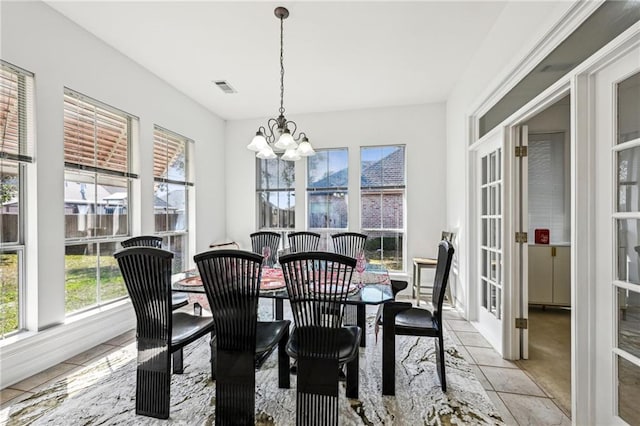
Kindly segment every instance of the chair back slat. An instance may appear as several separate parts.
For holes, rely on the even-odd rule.
[[[364,234],[352,232],[341,233],[333,234],[332,237],[334,248],[334,252],[340,254],[351,257],[356,258],[359,252],[364,252],[367,236]]]
[[[280,260],[288,293],[295,324],[300,341],[300,357],[338,359],[338,331],[342,325],[343,309],[356,262],[354,258],[334,253],[318,252],[301,252],[282,256]]]
[[[446,291],[454,250],[452,243],[448,239],[444,239],[439,243],[438,250],[438,257],[432,293],[432,297],[433,315],[439,326],[442,326],[442,307]]]
[[[114,254],[118,264],[133,305],[137,320],[137,331],[138,339],[159,339],[169,344],[171,340],[172,312],[171,303],[171,265],[173,257],[173,253],[161,249],[150,247],[131,247],[120,250]]]
[[[160,248],[162,248],[162,238],[158,236],[145,235],[143,236],[138,236],[130,238],[121,242],[122,247],[124,248],[142,246]]]
[[[254,353],[256,345],[256,331],[260,278],[263,258],[256,253],[240,250],[212,250],[194,256],[210,306],[216,330],[218,349],[226,351],[246,351]]]
[[[288,238],[290,251],[292,253],[308,252],[317,251],[321,237],[319,233],[304,231],[296,232],[288,234]]]
[[[280,241],[281,237],[279,233],[268,231],[261,231],[250,234],[252,246],[252,252],[262,255],[262,251],[265,246],[270,248],[270,254],[266,262],[265,266],[273,266],[276,262]]]

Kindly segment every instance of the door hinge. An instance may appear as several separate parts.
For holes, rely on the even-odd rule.
[[[518,157],[527,157],[528,153],[528,147],[526,146],[516,146],[515,149],[515,156]]]
[[[516,318],[515,321],[515,328],[520,329],[527,329],[528,327],[528,320],[525,318]]]
[[[516,232],[515,235],[515,242],[518,243],[527,243],[528,241],[528,236],[527,232]]]

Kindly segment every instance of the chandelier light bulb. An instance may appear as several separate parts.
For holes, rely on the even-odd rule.
[[[288,150],[286,149],[292,148],[296,148],[297,144],[290,133],[288,129],[285,129],[280,136],[278,140],[274,146],[279,149]]]
[[[258,131],[254,137],[251,142],[247,147],[250,150],[258,152],[268,147],[267,141],[261,131]]]
[[[315,152],[313,148],[306,137],[304,137],[299,145],[297,149],[298,154],[302,156],[311,156],[315,154]]]
[[[256,154],[256,157],[262,159],[273,159],[277,158],[277,156],[269,145],[266,145],[263,149]]]
[[[302,158],[295,147],[294,147],[287,149],[283,155],[282,155],[281,159],[287,161],[296,161]]]

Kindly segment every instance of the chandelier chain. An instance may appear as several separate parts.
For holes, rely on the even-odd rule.
[[[284,71],[283,48],[283,24],[284,18],[280,16],[280,30],[281,34],[280,41],[280,69],[281,67],[280,78],[281,82],[280,89],[280,107],[279,111],[281,115],[284,115],[285,110],[283,105],[284,91]]]

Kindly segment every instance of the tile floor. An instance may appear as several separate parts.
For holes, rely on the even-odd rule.
[[[444,309],[444,316],[448,334],[452,337],[461,352],[472,368],[507,425],[570,425],[571,421],[558,407],[554,399],[543,391],[529,376],[514,363],[504,360],[492,349],[488,343],[475,329],[472,324],[466,321],[454,310]],[[46,386],[93,362],[98,358],[129,344],[135,340],[135,334],[132,330],[109,341],[0,391],[0,408],[19,402]]]

